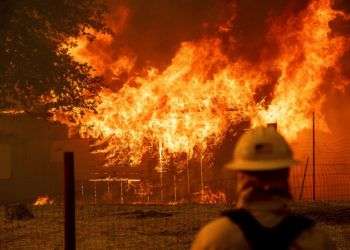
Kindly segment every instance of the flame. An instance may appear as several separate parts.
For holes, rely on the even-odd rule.
[[[220,51],[220,40],[205,40],[198,43],[184,43],[168,68],[161,72],[154,68],[149,69],[144,76],[135,78],[132,84],[125,85],[120,91],[114,92],[105,88],[99,95],[100,105],[96,108],[96,112],[83,117],[77,117],[81,126],[80,133],[83,137],[104,138],[109,138],[109,146],[105,151],[112,152],[113,158],[119,161],[127,160],[132,164],[139,164],[143,155],[147,151],[146,142],[153,142],[163,146],[162,154],[185,153],[191,156],[196,146],[204,150],[208,147],[208,143],[216,144],[221,141],[229,125],[233,122],[238,122],[249,118],[252,111],[253,95],[255,86],[248,79],[259,78],[251,74],[243,75],[232,66],[228,64],[228,60]],[[215,65],[223,65],[225,69],[218,69]]]
[[[93,75],[99,75],[103,74],[106,70],[111,60],[108,51],[112,43],[113,39],[110,34],[101,33],[89,28],[84,31],[91,36],[93,36],[93,40],[88,36],[82,36],[77,39],[71,38],[69,43],[73,43],[76,45],[69,49],[71,56],[78,62],[82,63],[86,63],[94,68]],[[94,51],[93,53],[90,51]]]
[[[145,198],[153,194],[152,189],[152,187],[146,183],[142,182],[141,181],[139,188],[137,190],[137,195],[141,197],[141,198]]]
[[[205,186],[203,192],[201,192],[197,193],[197,197],[195,201],[201,204],[225,204],[227,200],[226,199],[226,194],[220,191],[214,192],[207,186]]]
[[[14,109],[3,109],[5,110],[0,110],[0,114],[16,115],[20,114],[24,114],[25,112],[24,110]]]
[[[281,75],[274,93],[274,97],[267,109],[261,109],[257,117],[253,119],[253,123],[257,124],[259,119],[263,123],[277,122],[279,127],[284,134],[291,139],[295,139],[300,131],[310,127],[310,114],[315,111],[320,111],[324,96],[319,96],[317,92],[324,82],[324,78],[328,69],[336,65],[339,58],[343,55],[345,48],[345,39],[341,37],[337,37],[329,38],[331,31],[328,23],[336,17],[338,13],[330,8],[330,2],[326,0],[314,1],[305,12],[308,15],[302,16],[302,21],[303,27],[299,30],[293,30],[295,22],[301,22],[297,18],[288,20],[292,25],[286,26],[276,26],[272,28],[272,34],[279,38],[279,42],[282,52],[280,58],[275,62],[275,66],[280,69]],[[327,126],[323,122],[323,129],[327,131]]]
[[[277,41],[280,50],[276,57],[254,65],[243,60],[231,61],[222,50],[222,41],[215,37],[189,42],[183,42],[168,67],[162,70],[152,67],[146,68],[127,78],[122,88],[117,91],[105,88],[99,93],[97,99],[99,103],[95,112],[86,112],[82,116],[79,109],[69,115],[74,117],[73,123],[67,119],[66,115],[56,111],[53,118],[74,127],[78,127],[79,133],[82,137],[95,138],[98,144],[108,145],[100,151],[108,154],[108,165],[126,164],[133,165],[140,165],[143,156],[151,149],[158,150],[163,163],[166,157],[175,154],[185,153],[189,158],[193,157],[195,151],[205,152],[207,148],[220,145],[230,127],[243,121],[250,121],[253,126],[274,122],[278,122],[278,128],[290,141],[295,140],[301,131],[311,127],[310,113],[320,111],[324,98],[320,91],[328,70],[336,66],[339,58],[345,53],[347,40],[343,37],[330,36],[329,22],[342,13],[332,10],[330,0],[313,0],[308,7],[297,15],[286,15],[277,20],[272,20],[268,37]],[[130,74],[135,68],[136,57],[127,53],[122,55],[116,60],[111,57],[108,52],[113,43],[110,35],[95,33],[99,47],[83,38],[79,38],[78,46],[71,50],[71,55],[79,61],[89,63],[99,75],[109,69],[118,80],[123,73]],[[256,97],[260,89],[268,85],[270,81],[269,74],[271,70],[279,72],[270,100]],[[323,121],[323,129],[327,131],[327,124]],[[345,84],[339,80],[338,85]]]
[[[77,62],[89,64],[92,68],[92,75],[97,76],[111,74],[113,79],[118,79],[122,74],[126,72],[130,73],[134,67],[136,58],[132,56],[132,53],[126,50],[118,51],[121,55],[116,59],[113,57],[116,52],[112,53],[113,49],[113,37],[123,32],[128,23],[130,12],[129,14],[129,9],[124,6],[120,6],[115,9],[106,21],[111,30],[112,34],[107,32],[103,33],[90,28],[85,28],[84,32],[86,35],[75,38],[69,38],[65,46],[69,51],[70,54]],[[68,46],[74,43],[74,46]]]
[[[43,196],[38,196],[36,200],[33,204],[35,206],[42,206],[47,205],[51,205],[55,202],[53,200],[48,197],[50,196],[45,195]]]

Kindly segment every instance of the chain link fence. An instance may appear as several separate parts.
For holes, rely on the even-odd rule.
[[[76,223],[77,243],[77,249],[188,249],[197,231],[209,221],[219,216],[220,212],[230,207],[226,205],[195,205],[191,204],[177,205],[120,205],[86,204],[78,203]],[[64,225],[62,204],[57,203],[52,205],[37,207],[31,207],[35,218],[27,221],[0,221],[0,249],[63,249]],[[323,229],[329,233],[339,249],[349,249],[350,215],[348,209],[350,203],[309,203],[303,202],[292,204],[292,209],[296,212],[308,215],[317,220]]]

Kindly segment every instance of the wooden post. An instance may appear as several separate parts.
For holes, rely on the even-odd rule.
[[[316,199],[316,159],[315,154],[316,156],[315,149],[315,112],[313,112],[312,121],[312,149],[313,159],[312,164],[313,168],[312,179],[313,179],[312,186],[312,198],[314,202]]]
[[[64,155],[64,197],[65,219],[65,250],[76,250],[75,227],[75,188],[74,165],[74,152],[65,152]]]

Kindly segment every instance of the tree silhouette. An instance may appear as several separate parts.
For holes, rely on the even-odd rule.
[[[92,98],[97,92],[101,83],[101,78],[91,76],[89,66],[75,61],[68,53],[67,45],[63,46],[67,38],[82,35],[86,27],[90,27],[100,31],[104,31],[103,15],[107,8],[98,0],[66,0],[62,1],[54,0],[23,0],[19,1],[1,0],[0,5],[0,110],[9,109],[21,110],[38,115],[47,114],[50,109],[57,107],[64,109],[70,109],[74,107],[81,107],[92,108],[94,104]]]

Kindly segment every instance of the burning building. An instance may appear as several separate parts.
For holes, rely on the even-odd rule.
[[[312,126],[311,117],[313,112],[317,114],[317,130],[321,133],[334,133],[342,129],[338,124],[331,127],[330,115],[336,106],[331,96],[339,95],[346,99],[349,80],[347,66],[349,50],[348,39],[349,7],[345,1],[316,0],[302,1],[255,1],[214,1],[210,0],[189,2],[157,1],[144,1],[136,2],[126,1],[110,1],[111,11],[106,20],[111,32],[102,33],[86,30],[96,38],[92,40],[85,37],[71,38],[77,45],[69,49],[72,57],[91,66],[94,74],[103,76],[106,84],[97,97],[98,104],[95,111],[82,114],[78,109],[68,114],[60,111],[54,112],[55,119],[66,124],[76,133],[85,138],[94,138],[96,151],[106,155],[105,166],[114,167],[125,165],[139,168],[145,173],[149,169],[156,172],[151,183],[162,186],[162,182],[171,183],[178,173],[187,189],[191,189],[190,176],[194,176],[203,190],[203,166],[212,179],[218,178],[217,171],[227,156],[219,153],[228,138],[233,138],[245,128],[277,122],[279,130],[293,145],[299,157],[310,153],[310,147],[305,147],[305,134],[309,133]],[[67,117],[74,117],[74,123]],[[303,146],[297,141],[304,141]]]
[[[91,150],[104,156],[104,167],[108,168],[107,176],[113,173],[113,168],[137,169],[140,179],[156,188],[161,200],[166,196],[175,196],[181,188],[183,195],[202,191],[208,186],[214,191],[225,189],[219,182],[227,175],[222,173],[222,166],[229,157],[236,138],[245,128],[277,122],[279,131],[292,143],[299,157],[309,153],[311,147],[305,147],[309,140],[306,135],[312,127],[311,118],[313,113],[317,113],[317,132],[329,134],[345,130],[343,125],[332,122],[335,110],[339,110],[336,97],[341,96],[344,101],[344,107],[348,107],[349,86],[349,44],[348,31],[350,6],[344,1],[319,0],[297,1],[216,1],[212,0],[178,1],[151,1],[110,0],[110,14],[105,18],[110,32],[102,33],[89,29],[85,31],[91,35],[70,39],[68,49],[73,58],[92,67],[92,74],[103,76],[105,85],[96,97],[97,105],[94,111],[77,109],[68,112],[57,109],[52,111],[53,119],[69,127],[71,135],[89,139],[92,143]],[[332,157],[337,157],[339,151],[335,150]],[[344,115],[350,115],[344,108]]]

